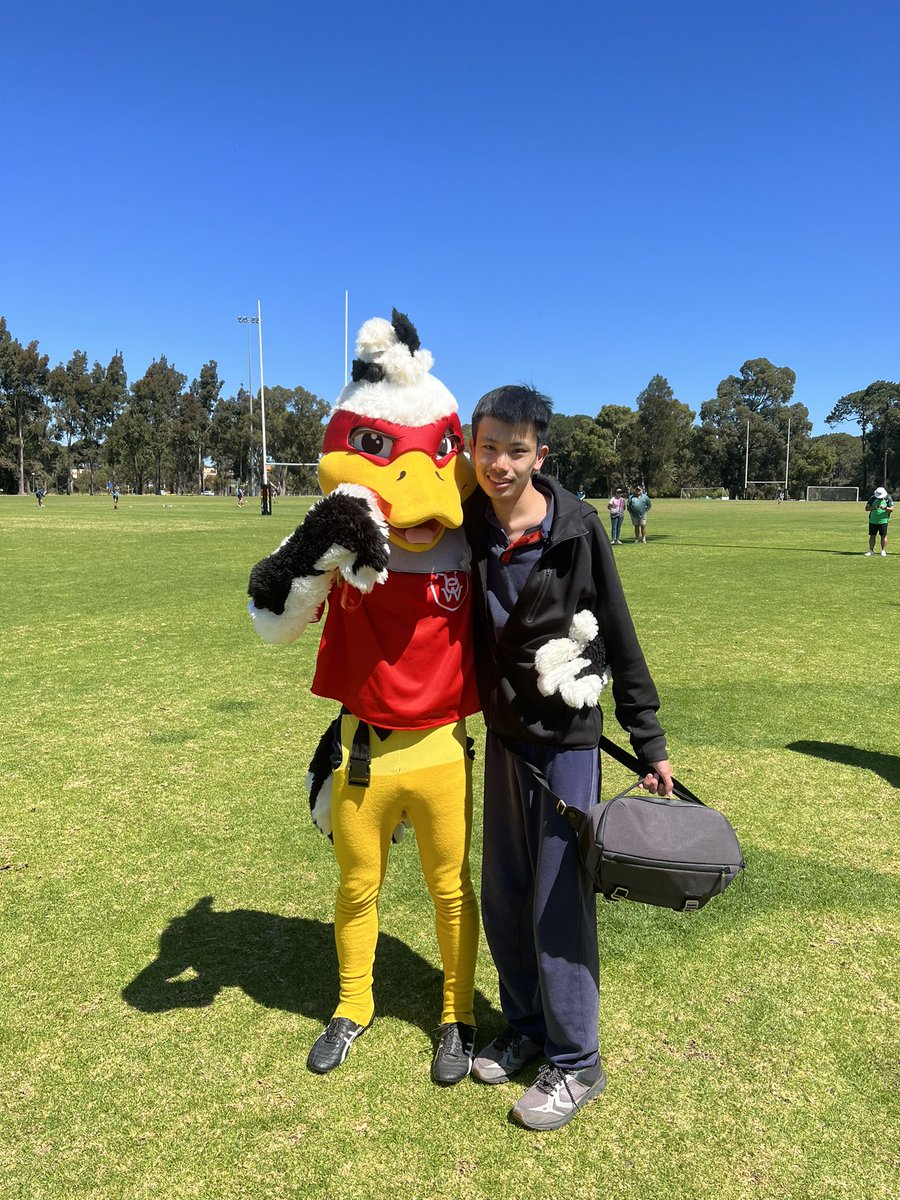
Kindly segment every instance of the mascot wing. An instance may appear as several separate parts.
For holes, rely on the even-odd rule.
[[[333,583],[339,577],[361,592],[369,592],[377,584],[386,581],[389,549],[387,525],[373,493],[368,488],[344,483],[311,507],[303,523],[273,553],[257,563],[251,572],[248,590],[251,600],[250,610],[257,632],[268,643],[286,643],[295,640],[309,623],[316,619]]]

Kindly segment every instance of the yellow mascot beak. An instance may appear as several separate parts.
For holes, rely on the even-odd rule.
[[[475,490],[476,482],[473,466],[464,454],[458,453],[441,468],[422,450],[410,450],[387,463],[377,464],[365,457],[348,451],[334,451],[326,454],[319,460],[318,475],[323,493],[327,495],[342,483],[353,482],[369,488],[378,498],[379,505],[388,523],[391,543],[411,551],[422,552],[432,549],[442,537],[445,528],[458,528],[462,523],[462,502]]]

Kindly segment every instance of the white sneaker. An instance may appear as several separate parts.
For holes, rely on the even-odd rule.
[[[884,548],[881,552],[881,557],[887,557],[886,549],[885,551]]]
[[[865,556],[873,556],[873,552],[874,553],[872,550],[865,552]]]

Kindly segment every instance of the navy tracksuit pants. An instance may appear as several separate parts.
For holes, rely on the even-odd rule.
[[[593,887],[579,863],[575,835],[520,758],[537,766],[566,803],[585,810],[598,799],[599,757],[597,750],[562,750],[554,746],[517,742],[514,755],[488,730],[485,755],[482,915],[487,940],[499,974],[501,1006],[510,1026],[542,1045],[549,1063],[571,1071],[598,1063],[598,957],[596,903]]]

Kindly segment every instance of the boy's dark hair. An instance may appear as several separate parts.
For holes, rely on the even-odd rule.
[[[504,385],[487,393],[478,402],[473,413],[471,423],[473,442],[477,442],[477,431],[482,418],[490,417],[509,425],[517,426],[522,425],[531,426],[535,433],[538,448],[544,444],[552,412],[552,400],[529,385]]]

